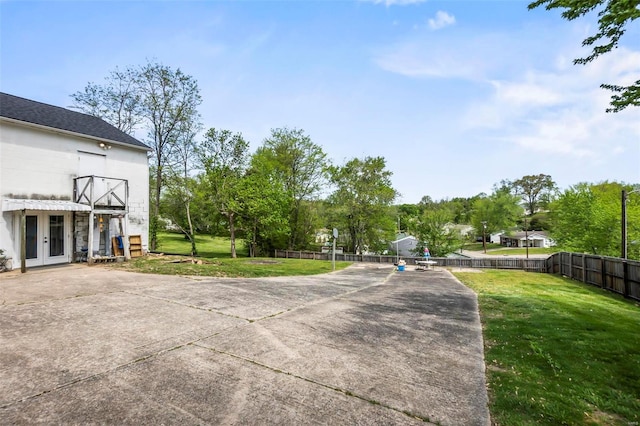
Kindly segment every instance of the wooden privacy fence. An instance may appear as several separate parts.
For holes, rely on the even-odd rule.
[[[589,284],[594,285],[606,290],[617,293],[636,300],[640,300],[640,262],[632,260],[626,260],[619,258],[607,257],[585,254],[561,252],[552,255],[552,269],[548,272],[562,275]]]
[[[502,269],[515,269],[536,272],[548,272],[552,268],[547,259],[532,259],[499,257],[473,258],[453,258],[431,257],[430,260],[435,261],[437,266],[450,267],[475,268]],[[384,263],[394,264],[398,258],[394,255],[359,255],[346,253],[342,254],[336,253],[336,261]],[[276,250],[275,257],[280,258],[308,259],[319,260],[332,260],[331,253],[323,253],[304,251]],[[402,257],[408,265],[414,265],[416,261],[425,259],[422,257]]]
[[[532,259],[499,257],[467,258],[443,258],[433,257],[429,259],[435,261],[437,266],[450,267],[500,269],[515,269],[533,272],[550,273],[558,274],[640,301],[640,262],[631,260],[576,253],[558,252],[545,259]],[[384,263],[394,264],[397,260],[397,256],[342,254],[336,253],[335,257],[336,261]],[[310,259],[317,260],[332,260],[331,253],[323,253],[304,251],[276,250],[275,257],[280,258]],[[423,260],[423,257],[402,257],[410,265],[415,264],[415,260]]]

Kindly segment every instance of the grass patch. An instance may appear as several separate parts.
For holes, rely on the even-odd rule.
[[[501,248],[503,249],[492,250],[487,252],[487,255],[524,255],[527,253],[527,248]],[[555,248],[544,248],[532,247],[528,249],[528,254],[534,254],[532,255],[544,254],[548,254],[550,255],[559,251]]]
[[[170,275],[224,277],[245,277],[250,278],[257,277],[313,275],[332,272],[332,261],[310,260],[259,258],[203,258],[199,257],[195,260],[203,263],[184,262],[192,259],[179,256],[165,255],[150,255],[145,257],[135,258],[128,262],[110,264],[114,267],[136,272]],[[336,270],[345,269],[352,262],[336,262]]]
[[[205,235],[196,236],[198,254],[196,258],[189,257],[191,246],[189,240],[185,239],[183,234],[164,232],[159,232],[158,237],[159,252],[172,253],[168,255],[150,255],[133,259],[127,262],[109,264],[114,268],[123,269],[136,272],[170,275],[224,277],[247,277],[300,276],[327,273],[333,270],[331,261],[263,258],[252,258],[246,257],[246,251],[243,240],[236,240],[238,258],[232,259],[230,253],[230,238],[213,237]],[[336,262],[336,270],[343,269],[352,264],[351,262]]]
[[[456,273],[455,275],[478,294],[484,333],[485,353],[490,399],[490,409],[493,423],[503,425],[637,425],[640,420],[640,308],[637,304],[596,288],[553,275],[506,271],[487,270],[483,273]]]
[[[478,242],[480,243],[472,243],[466,244],[462,247],[464,250],[475,251],[483,251],[484,249],[482,242]],[[500,248],[504,247],[499,244],[489,243],[487,241],[486,246],[487,250],[499,248]]]
[[[196,235],[196,247],[198,251],[198,256],[209,258],[230,258],[230,238],[216,237],[208,235]],[[157,236],[158,244],[157,252],[161,252],[173,254],[190,255],[191,251],[191,243],[182,233],[158,232]],[[236,239],[236,250],[238,256],[247,256],[247,250],[243,239]]]

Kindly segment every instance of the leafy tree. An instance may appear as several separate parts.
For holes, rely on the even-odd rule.
[[[542,231],[552,231],[552,224],[549,218],[549,212],[538,212],[524,220],[524,219],[518,224],[524,231],[525,227],[529,231],[537,230]]]
[[[158,218],[161,192],[164,185],[165,167],[170,168],[175,147],[185,123],[195,122],[199,120],[197,108],[201,101],[198,85],[194,78],[185,74],[180,69],[174,70],[166,66],[155,63],[150,63],[138,69],[139,81],[139,91],[142,101],[142,114],[147,125],[148,135],[148,141],[153,150],[152,162],[155,170],[155,186],[152,193],[155,200],[155,208],[151,213],[150,246],[151,250],[155,250],[157,243],[157,230],[155,226]]]
[[[508,229],[514,226],[519,218],[522,214],[522,209],[519,205],[520,198],[512,194],[506,189],[498,189],[489,196],[478,198],[474,203],[474,208],[471,220],[471,223],[475,230],[477,235],[482,235],[486,225],[486,235]]]
[[[457,224],[470,224],[474,201],[480,196],[475,196],[469,198],[457,197],[450,199],[443,199],[437,203],[437,208],[443,208],[447,210],[451,216],[451,222]]]
[[[461,247],[463,239],[459,231],[452,227],[448,226],[451,223],[452,215],[444,208],[433,210],[428,210],[424,212],[412,226],[411,232],[418,241],[416,248],[416,255],[422,254],[425,246],[429,248],[431,255],[437,257],[443,257],[455,251]]]
[[[239,200],[242,206],[242,219],[245,224],[246,232],[249,243],[249,255],[253,257],[262,254],[270,254],[276,249],[285,247],[290,234],[289,213],[289,197],[280,182],[273,178],[268,164],[263,163],[264,157],[254,154],[251,159],[251,165],[244,178],[240,181]]]
[[[243,188],[241,182],[249,161],[249,144],[240,133],[233,134],[230,130],[218,130],[211,128],[205,133],[205,138],[198,148],[197,152],[200,164],[204,171],[208,189],[207,193],[218,212],[224,216],[228,222],[231,248],[231,257],[236,259],[236,237],[235,218],[243,210],[240,201],[240,192]]]
[[[138,77],[137,70],[130,68],[123,70],[117,68],[105,78],[106,82],[102,85],[88,83],[84,90],[71,95],[74,102],[74,107],[89,115],[101,118],[126,133],[131,134],[142,121],[142,100],[138,88]]]
[[[511,185],[516,195],[521,196],[530,215],[533,215],[543,201],[548,201],[551,197],[551,195],[556,188],[556,184],[549,175],[540,174],[538,175],[527,175],[512,182]]]
[[[161,211],[172,220],[173,224],[178,227],[191,242],[191,255],[195,256],[197,251],[194,228],[194,222],[192,218],[192,202],[196,188],[196,182],[191,176],[193,170],[196,147],[195,138],[197,133],[200,128],[199,123],[183,122],[181,130],[178,134],[178,139],[173,153],[174,157],[173,167],[169,169],[167,181],[167,193],[162,199]]]
[[[347,246],[347,251],[362,254],[364,250],[375,251],[382,251],[386,246],[386,242],[392,238],[397,225],[391,214],[391,206],[397,195],[391,184],[391,172],[387,170],[384,158],[380,157],[367,157],[363,159],[352,159],[342,166],[334,166],[330,168],[330,181],[337,189],[329,196],[328,200],[332,208],[331,222],[333,226],[344,231],[340,234],[345,235]]]
[[[588,56],[574,60],[574,64],[587,64],[601,55],[609,52],[616,48],[625,31],[626,26],[640,17],[640,1],[636,0],[536,0],[528,5],[529,10],[544,5],[547,10],[563,8],[562,17],[568,20],[574,20],[598,9],[598,31],[593,35],[588,37],[582,42],[583,46],[593,46],[592,52]],[[611,107],[605,111],[610,112],[618,112],[629,106],[640,106],[640,79],[628,86],[622,86],[602,83],[601,87],[610,90],[614,93],[611,98]]]
[[[420,212],[420,206],[415,204],[402,204],[397,206],[397,211],[396,218],[398,224],[396,229],[399,231],[406,230],[410,227],[410,223],[419,216]]]
[[[155,250],[157,246],[157,227],[160,206],[161,192],[165,185],[165,179],[171,167],[175,148],[180,138],[180,132],[186,128],[185,123],[194,123],[200,121],[197,109],[201,101],[198,85],[194,78],[183,73],[180,69],[174,70],[162,64],[150,62],[140,67],[128,68],[122,72],[116,70],[110,74],[105,85],[101,86],[90,83],[83,92],[78,92],[72,96],[76,107],[86,112],[97,116],[124,130],[132,130],[139,122],[147,132],[147,141],[153,151],[150,167],[154,175],[150,181],[153,185],[151,204],[150,227],[150,249]]]
[[[454,215],[454,223],[465,224],[471,223],[471,219],[473,210],[473,206],[476,200],[481,197],[477,195],[472,197],[466,198],[454,198],[453,201],[455,202]]]
[[[431,196],[427,195],[424,195],[421,199],[418,204],[422,210],[428,208],[434,204],[434,201]]]
[[[304,225],[309,222],[305,216],[309,211],[305,208],[305,202],[316,199],[326,180],[327,158],[321,147],[313,143],[303,130],[297,129],[280,128],[272,130],[270,135],[254,155],[260,157],[259,161],[262,165],[264,171],[271,173],[272,178],[279,182],[288,196],[287,206],[289,210],[289,227],[290,233],[287,244],[289,249],[305,248],[310,239],[309,229]]]
[[[565,250],[577,252],[619,257],[621,252],[621,193],[622,189],[632,190],[631,186],[613,182],[606,182],[598,184],[580,183],[564,191],[552,205],[553,230],[551,234],[558,246]],[[627,205],[628,241],[629,241],[628,258],[640,259],[640,198],[634,194],[630,194]]]

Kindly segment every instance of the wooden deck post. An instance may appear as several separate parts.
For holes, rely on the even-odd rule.
[[[24,208],[21,212],[20,238],[21,240],[20,250],[21,256],[21,273],[26,273],[26,211]]]

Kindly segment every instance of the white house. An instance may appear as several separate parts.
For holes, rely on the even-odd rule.
[[[103,256],[129,255],[129,236],[137,235],[135,250],[143,251],[147,249],[149,208],[148,155],[149,147],[98,118],[66,109],[6,94],[0,92],[0,248],[10,257],[14,268],[73,262],[85,257],[91,261]]]
[[[460,224],[448,223],[444,225],[444,229],[448,232],[458,232],[461,237],[465,238],[472,234],[474,230],[473,226],[472,225],[464,224]]]
[[[397,253],[400,256],[407,257],[411,257],[416,255],[414,252],[417,246],[418,241],[415,237],[402,233],[401,233],[396,236],[396,240],[389,243],[389,251]]]
[[[504,231],[500,231],[500,232],[490,234],[489,239],[490,242],[494,244],[501,244],[501,238],[506,235]]]
[[[504,234],[500,236],[500,244],[509,247],[526,247],[527,245],[530,247],[541,247],[547,248],[555,246],[555,242],[543,231],[519,231],[509,235]]]

